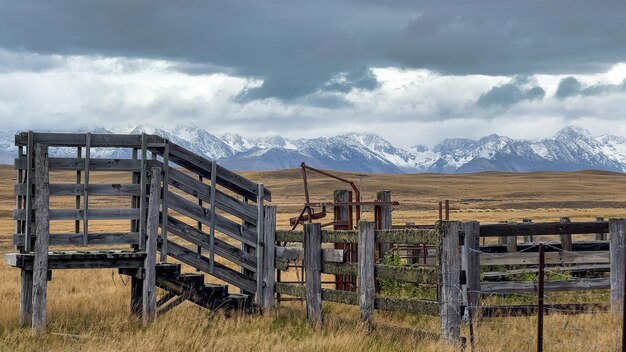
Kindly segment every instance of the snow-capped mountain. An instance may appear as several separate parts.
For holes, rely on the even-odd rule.
[[[360,172],[398,173],[417,172],[459,173],[489,171],[527,172],[548,170],[555,171],[570,171],[592,169],[626,172],[626,138],[610,135],[594,136],[584,129],[573,127],[566,127],[553,138],[536,141],[517,140],[493,134],[477,140],[458,138],[445,140],[431,148],[419,145],[409,148],[401,148],[374,134],[349,133],[332,137],[323,137],[308,139],[290,139],[279,136],[256,138],[246,138],[235,133],[228,133],[218,137],[199,127],[186,125],[168,129],[147,125],[141,125],[124,128],[114,129],[99,128],[90,131],[94,133],[142,133],[157,134],[210,159],[218,159],[223,166],[237,170],[272,170],[298,167],[302,161],[315,167]],[[0,132],[0,163],[10,164],[15,156],[14,132]],[[95,148],[92,152],[92,157],[103,158],[126,158],[130,156],[127,150],[112,148]],[[51,156],[75,155],[75,148],[52,148]]]

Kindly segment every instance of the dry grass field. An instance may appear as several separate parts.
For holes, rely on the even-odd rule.
[[[238,315],[226,317],[218,313],[211,313],[186,303],[162,317],[150,327],[142,328],[140,322],[129,315],[129,287],[115,270],[91,270],[55,271],[48,292],[48,330],[43,337],[31,337],[29,329],[18,329],[19,271],[0,263],[0,351],[214,351],[396,351],[407,350],[442,351],[453,350],[433,341],[422,341],[394,329],[370,333],[358,325],[331,320],[320,329],[308,326],[304,319],[305,314],[300,303],[285,304],[270,315]],[[490,173],[467,175],[369,175],[362,179],[364,199],[372,199],[378,190],[389,189],[400,204],[393,212],[394,222],[433,223],[437,217],[437,200],[451,199],[451,219],[490,222],[501,220],[519,221],[525,216],[537,221],[555,221],[562,216],[568,216],[575,220],[592,220],[597,216],[622,217],[626,215],[626,187],[622,187],[625,177],[621,173],[591,172],[514,174]],[[608,313],[576,316],[552,315],[546,317],[546,351],[610,351],[617,345],[621,320]],[[535,317],[493,319],[477,329],[477,345],[479,351],[525,351],[534,349]],[[244,176],[265,184],[273,193],[273,204],[278,205],[278,226],[286,229],[289,217],[296,216],[303,201],[302,183],[298,169],[274,172],[243,172]],[[0,253],[12,252],[11,237],[15,226],[11,216],[15,203],[12,187],[15,181],[15,173],[12,167],[0,166]],[[410,315],[386,314],[376,312],[377,322],[434,331],[438,331],[438,320]],[[332,201],[332,189],[346,187],[337,182],[311,175],[312,201]],[[329,303],[325,308],[331,316],[356,319],[358,312],[355,308]],[[105,183],[128,183],[127,176],[94,174],[92,180]],[[125,224],[95,223],[89,229],[100,231]],[[51,176],[53,182],[70,182],[73,176],[69,173]],[[73,225],[67,222],[52,231],[66,231]],[[111,207],[110,203],[118,200],[101,199],[103,206]],[[72,203],[72,199],[60,199],[60,203]],[[365,209],[365,217],[371,217],[371,209]],[[358,176],[342,173],[356,181]]]

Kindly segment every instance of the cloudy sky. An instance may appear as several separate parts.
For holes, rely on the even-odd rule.
[[[400,145],[432,144],[446,137],[478,137],[491,133],[531,139],[548,137],[566,125],[582,126],[597,134],[610,133],[626,136],[626,9],[626,2],[576,0],[534,1],[344,1],[340,0],[292,1],[158,1],[154,0],[60,1],[0,0],[0,130],[35,129],[66,129],[100,126],[115,127],[148,122],[154,125],[195,124],[217,134],[231,131],[250,136],[279,134],[290,137],[325,136],[351,131],[376,133]]]

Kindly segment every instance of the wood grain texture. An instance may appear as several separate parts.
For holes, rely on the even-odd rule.
[[[35,234],[36,238],[34,252],[32,307],[33,311],[32,318],[32,324],[33,332],[38,333],[42,332],[45,327],[46,316],[48,257],[49,229],[50,224],[49,201],[49,190],[48,149],[46,145],[35,144],[35,209],[36,213],[35,222]]]
[[[304,246],[305,254],[305,272],[307,320],[314,324],[319,324],[322,320],[322,305],[321,282],[321,225],[318,223],[306,223],[304,226],[304,232],[305,242]]]
[[[375,278],[375,257],[376,253],[375,238],[375,222],[371,221],[360,221],[358,225],[359,238],[358,247],[359,258],[358,259],[358,288],[360,312],[360,319],[371,327],[373,322],[373,315],[374,311],[376,287]]]
[[[263,222],[264,226],[263,234],[264,240],[264,253],[263,257],[264,263],[262,267],[262,276],[263,280],[262,291],[263,291],[262,298],[261,307],[268,311],[274,309],[275,287],[275,241],[276,219],[276,206],[265,206],[264,213],[265,218]]]
[[[146,230],[147,231],[146,254],[144,267],[143,294],[143,303],[142,319],[144,326],[155,320],[156,316],[156,270],[157,242],[159,226],[159,220],[161,201],[161,169],[157,167],[150,170],[151,178]]]
[[[459,243],[459,237],[460,223],[453,221],[446,221],[441,224],[443,231],[441,241],[440,269],[441,273],[440,303],[441,307],[441,333],[442,339],[453,344],[458,344],[460,341],[460,334],[461,316],[460,307],[462,302],[460,280],[461,258],[461,247]]]
[[[611,310],[615,313],[619,312],[623,309],[624,299],[624,279],[625,251],[626,219],[609,219],[610,247],[610,279],[611,301]]]

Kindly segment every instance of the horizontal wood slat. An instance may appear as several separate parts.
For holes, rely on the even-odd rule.
[[[214,263],[214,270],[211,274],[209,259],[193,251],[173,242],[169,241],[167,247],[168,255],[184,263],[192,266],[200,270],[210,274],[232,285],[240,288],[248,292],[256,292],[256,281],[253,280],[242,274],[219,263]]]
[[[571,280],[545,281],[544,286],[544,290],[549,291],[574,291],[585,290],[610,289],[610,278],[604,278],[581,279]],[[538,282],[533,282],[507,281],[501,282],[481,282],[481,293],[518,293],[537,292],[538,288]]]
[[[610,252],[606,251],[589,251],[585,252],[545,252],[545,265],[551,265],[574,264],[600,264],[609,263]],[[480,265],[539,265],[539,253],[523,252],[522,253],[502,254],[492,254],[480,253]]]
[[[140,215],[139,209],[125,208],[118,208],[114,209],[89,209],[89,220],[123,220],[138,219]],[[84,211],[81,209],[50,209],[50,220],[82,220]],[[14,220],[25,220],[26,213],[26,209],[16,209],[13,213]]]
[[[88,245],[108,245],[131,244],[137,244],[138,240],[138,233],[132,232],[127,233],[88,233]],[[82,245],[83,235],[82,233],[73,233],[69,234],[50,234],[49,241],[50,241],[49,246],[65,246]],[[25,234],[13,234],[13,245],[18,246],[24,246],[25,242]]]
[[[88,188],[88,192],[90,196],[136,196],[140,195],[140,186],[136,184],[90,184]],[[69,196],[84,195],[84,185],[80,184],[49,184],[50,196]],[[14,187],[14,192],[16,196],[22,196],[26,195],[26,184],[16,184]]]
[[[432,267],[406,267],[377,264],[375,266],[375,275],[377,279],[380,278],[392,280],[423,284],[438,284],[439,278],[436,268]],[[340,263],[324,262],[322,266],[322,273],[340,275],[358,275],[358,263]]]
[[[415,299],[401,298],[377,297],[375,300],[375,308],[387,311],[398,311],[436,316],[440,315],[439,306],[439,302]],[[344,291],[322,288],[322,300],[327,301],[352,305],[359,305],[359,294],[355,292]],[[290,284],[276,282],[276,292],[287,295],[303,298],[305,297],[305,286]]]
[[[62,252],[50,252],[48,258],[48,269],[80,269],[103,268],[143,268],[145,253],[140,252],[120,251],[90,251],[86,252],[70,251]],[[26,253],[9,253],[5,255],[6,263],[11,266],[23,268],[27,270],[32,270],[34,258],[34,254]]]
[[[172,192],[168,192],[167,196],[169,208],[204,224],[208,226],[212,226],[210,222],[210,214],[211,210],[207,209],[184,198]],[[215,214],[216,230],[237,240],[245,243],[254,247],[256,247],[256,233],[252,230],[234,222],[220,215]]]
[[[395,230],[376,230],[376,242],[381,243],[419,244],[438,245],[439,239],[439,235],[437,230],[429,229],[399,229]],[[324,230],[322,233],[322,242],[327,243],[358,243],[358,232],[353,230],[340,230],[328,231]],[[304,242],[304,236],[303,231],[280,230],[276,232],[276,240],[280,242]]]
[[[192,226],[188,225],[177,219],[170,216],[168,219],[168,231],[173,234],[194,244],[201,247],[206,250],[208,250],[210,245],[209,234],[201,231]],[[214,246],[215,254],[246,268],[252,271],[256,271],[256,256],[246,252],[219,239],[215,238]]]
[[[584,234],[609,233],[609,226],[607,221],[596,221],[592,222],[569,222],[533,223],[501,224],[480,224],[480,237],[512,236],[535,235],[548,235],[571,234]]]
[[[141,171],[141,160],[125,159],[107,159],[91,158],[89,164],[90,171]],[[51,157],[49,160],[49,170],[85,170],[85,159],[81,158],[57,157]],[[15,158],[14,164],[16,169],[27,169],[27,161],[26,157]]]
[[[63,147],[84,147],[86,144],[86,134],[82,133],[33,133],[33,142],[43,144],[50,146]],[[132,148],[141,148],[141,135],[125,134],[94,134],[92,133],[90,137],[90,147],[109,147]],[[17,134],[15,139],[16,145],[27,146],[28,138],[28,132],[22,132]],[[164,138],[156,135],[147,135],[147,143],[151,144],[164,142]]]

